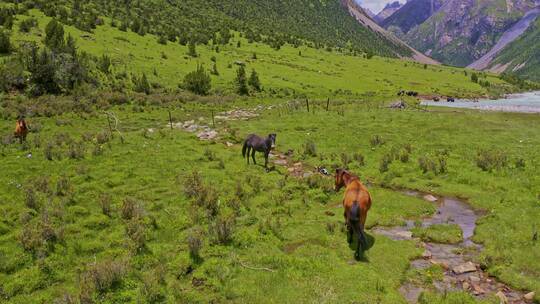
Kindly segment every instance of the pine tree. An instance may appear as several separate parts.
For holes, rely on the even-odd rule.
[[[248,84],[255,90],[259,92],[261,91],[261,86],[259,78],[257,72],[253,69],[249,79]]]
[[[237,71],[237,75],[235,80],[236,84],[236,90],[238,94],[243,95],[248,95],[249,91],[247,83],[247,78],[244,66],[240,65]]]
[[[212,74],[218,76],[219,76],[219,73],[217,69],[217,65],[214,61],[213,66],[211,73]]]
[[[0,54],[9,54],[11,51],[11,43],[9,34],[5,32],[1,31],[0,32]]]
[[[62,25],[53,18],[47,25],[45,30],[46,36],[44,42],[46,46],[48,46],[51,50],[56,51],[63,50],[65,45],[64,34],[64,30]]]
[[[190,41],[188,45],[188,55],[192,57],[196,57],[198,56],[196,50],[196,44],[192,41]]]
[[[138,92],[147,94],[147,95],[151,93],[151,87],[149,82],[145,73],[143,73],[141,77],[138,80],[136,77],[134,78],[135,86],[135,91]]]

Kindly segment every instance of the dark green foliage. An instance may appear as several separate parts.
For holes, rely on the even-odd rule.
[[[106,74],[109,74],[110,72],[111,67],[112,63],[111,59],[108,55],[104,54],[103,54],[98,61],[98,67],[100,71]]]
[[[134,85],[134,89],[136,92],[143,93],[147,94],[147,95],[151,93],[151,86],[149,82],[145,73],[144,73],[139,77],[134,76],[133,79]]]
[[[475,83],[478,83],[478,75],[476,73],[472,73],[471,76],[471,81]]]
[[[62,24],[56,21],[56,19],[52,19],[47,25],[45,29],[45,33],[46,35],[44,41],[45,45],[51,49],[51,50],[58,51],[63,49],[65,45],[64,34],[64,29]]]
[[[219,76],[219,71],[217,69],[217,65],[214,61],[213,66],[211,72],[212,75]]]
[[[11,43],[10,37],[8,33],[3,31],[0,31],[0,54],[8,54],[10,53],[12,48]]]
[[[476,165],[484,171],[489,171],[498,170],[503,168],[507,166],[508,161],[508,157],[505,152],[501,151],[487,150],[478,150],[476,158]]]
[[[248,83],[254,90],[258,92],[261,91],[261,86],[259,78],[257,72],[253,69],[249,79],[248,82]]]
[[[38,24],[37,20],[34,18],[29,18],[24,20],[20,23],[19,28],[20,32],[22,32],[26,33],[30,32],[32,28],[36,27]]]
[[[192,57],[197,57],[198,55],[196,51],[196,46],[195,42],[191,41],[190,41],[188,45],[188,55]]]
[[[186,75],[183,82],[183,87],[187,90],[199,95],[207,95],[211,88],[211,78],[206,72],[202,65],[198,65],[196,71],[191,72]]]
[[[240,95],[248,95],[249,91],[247,82],[247,78],[244,66],[240,64],[237,70],[235,81],[236,92]]]
[[[317,156],[316,147],[315,143],[311,140],[308,140],[304,145],[304,150],[303,152],[304,156],[311,157],[315,157]]]

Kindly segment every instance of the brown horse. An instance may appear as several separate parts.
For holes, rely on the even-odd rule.
[[[29,131],[28,127],[24,119],[25,118],[21,116],[17,119],[16,126],[14,136],[17,138],[19,138],[21,145],[26,139],[27,135]]]
[[[360,250],[366,250],[368,246],[364,230],[367,215],[372,203],[371,197],[367,189],[360,181],[358,177],[343,169],[336,169],[335,191],[339,191],[342,187],[346,187],[343,203],[344,209],[344,215],[347,227],[347,241],[351,245],[354,231],[357,234],[358,240],[355,256],[356,258],[360,258]]]

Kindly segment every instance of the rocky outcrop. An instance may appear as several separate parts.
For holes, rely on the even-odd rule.
[[[381,25],[385,28],[400,36],[407,33],[413,28],[421,24],[433,15],[447,0],[410,0],[398,10],[382,21]]]
[[[403,37],[411,46],[439,61],[456,66],[466,66],[479,59],[491,50],[504,32],[510,28],[528,12],[535,8],[534,0],[481,1],[471,0],[446,0],[442,6],[423,23],[411,29]],[[415,1],[426,1],[424,0],[411,0]],[[403,12],[404,6],[399,12]]]
[[[438,62],[432,59],[418,51],[408,45],[391,33],[387,31],[376,23],[373,19],[369,17],[361,7],[353,0],[342,0],[342,4],[348,9],[350,14],[359,22],[359,24],[372,30],[376,32],[395,44],[407,48],[411,51],[411,56],[407,58],[417,61],[421,63],[434,64],[438,64]]]
[[[386,5],[384,9],[375,16],[374,15],[374,20],[379,24],[391,16],[396,12],[402,7],[402,4],[398,1],[394,1],[396,2],[389,3]]]

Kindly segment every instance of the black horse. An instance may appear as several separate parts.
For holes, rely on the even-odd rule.
[[[246,139],[243,146],[242,154],[245,159],[247,156],[247,163],[249,163],[250,152],[254,164],[256,164],[255,156],[255,152],[263,152],[265,157],[265,168],[267,168],[269,154],[271,149],[275,147],[276,138],[277,134],[269,134],[267,138],[262,138],[254,134],[250,134]]]

